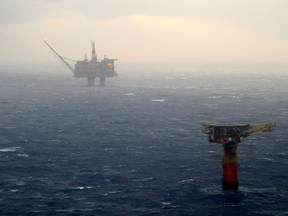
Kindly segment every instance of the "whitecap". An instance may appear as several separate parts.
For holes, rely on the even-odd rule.
[[[75,189],[83,190],[85,188],[83,187],[78,187]]]
[[[14,149],[0,149],[0,152],[14,152],[16,150]]]
[[[189,179],[185,180],[179,181],[179,183],[183,183],[195,181],[194,179]]]
[[[262,158],[257,158],[258,160],[262,160],[271,162],[275,162],[273,159],[265,157],[260,157]]]
[[[95,209],[91,209],[85,208],[87,209],[77,209],[77,210],[85,212],[92,211]]]
[[[16,179],[6,179],[5,181],[10,182],[14,182],[18,180]]]
[[[18,181],[14,184],[21,186],[26,185],[26,182],[22,181]]]
[[[153,99],[150,101],[157,102],[164,102],[164,99]]]
[[[119,191],[112,191],[107,193],[111,194],[115,194],[121,192]]]
[[[73,207],[72,208],[66,209],[56,209],[57,212],[74,212],[75,210]]]
[[[221,96],[210,96],[207,98],[214,98],[212,99],[217,98],[221,98]]]
[[[140,180],[143,181],[148,181],[154,179],[154,177],[149,177],[151,178],[147,178]]]
[[[130,96],[135,95],[132,93],[127,93],[129,94],[125,94],[123,95]]]
[[[28,157],[28,155],[24,153],[22,154],[18,154],[19,157]]]
[[[17,148],[22,148],[20,147],[8,147],[10,148],[0,149],[0,152],[12,152],[16,151]]]
[[[59,140],[50,140],[48,141],[55,142],[62,142]]]

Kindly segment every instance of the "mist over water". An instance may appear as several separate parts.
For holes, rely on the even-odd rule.
[[[106,79],[106,87],[87,87],[87,80],[73,77],[71,73],[60,65],[0,65],[0,127],[1,131],[0,136],[0,211],[1,215],[15,214],[70,215],[243,215],[281,215],[288,214],[287,158],[288,80],[288,64],[204,63],[117,63],[115,68],[120,77]],[[243,140],[238,147],[239,166],[238,171],[239,191],[222,191],[222,169],[221,165],[223,148],[220,144],[209,143],[206,136],[201,133],[202,124],[230,122],[251,124],[268,122],[268,118],[278,123],[274,133],[259,133]]]

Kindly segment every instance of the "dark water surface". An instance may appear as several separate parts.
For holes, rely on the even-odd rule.
[[[288,145],[287,141],[288,125],[288,65],[272,64],[170,64],[152,63],[140,64],[116,63],[116,70],[121,76],[106,80],[106,87],[86,87],[87,80],[75,78],[60,65],[0,65],[0,170],[0,215],[288,215]],[[245,139],[238,147],[238,154],[240,166],[238,170],[239,191],[222,191],[221,179],[222,173],[221,163],[223,150],[221,145],[209,143],[206,136],[201,133],[201,124],[212,122],[262,123],[270,119],[278,123],[274,133],[259,133]]]

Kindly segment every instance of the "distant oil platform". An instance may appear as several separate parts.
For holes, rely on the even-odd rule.
[[[116,61],[119,59],[109,59],[104,56],[104,60],[98,61],[97,56],[95,50],[95,44],[92,40],[91,42],[92,48],[92,57],[90,61],[89,62],[85,53],[85,59],[81,61],[77,61],[61,56],[47,43],[46,39],[43,40],[52,51],[55,56],[59,61],[65,65],[74,73],[74,77],[86,77],[89,86],[94,86],[96,77],[101,79],[100,80],[100,86],[105,86],[105,81],[106,77],[110,77],[119,76],[114,69],[114,61]],[[74,70],[64,59],[70,60],[71,61],[76,62]]]
[[[222,186],[223,190],[238,190],[238,168],[239,164],[237,162],[239,158],[237,156],[237,150],[238,144],[245,138],[260,132],[274,132],[274,128],[276,127],[276,122],[273,126],[271,123],[249,124],[231,124],[224,123],[220,124],[203,124],[204,128],[202,129],[202,133],[208,134],[208,141],[222,144],[224,148],[224,152],[222,160],[223,174],[222,182]]]

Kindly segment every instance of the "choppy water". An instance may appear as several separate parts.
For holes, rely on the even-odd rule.
[[[287,135],[288,131],[288,65],[272,64],[169,64],[152,63],[140,64],[116,63],[116,70],[121,76],[106,80],[106,87],[86,87],[86,79],[73,78],[71,73],[60,66],[0,65],[0,170],[0,215],[180,215],[288,215],[288,209],[288,155]],[[277,122],[277,127],[274,133],[260,133],[247,138],[239,145],[238,152],[240,166],[238,170],[239,191],[222,191],[221,179],[222,171],[221,163],[223,149],[221,145],[209,143],[205,135],[201,133],[201,124],[212,122],[262,123],[270,119]]]

